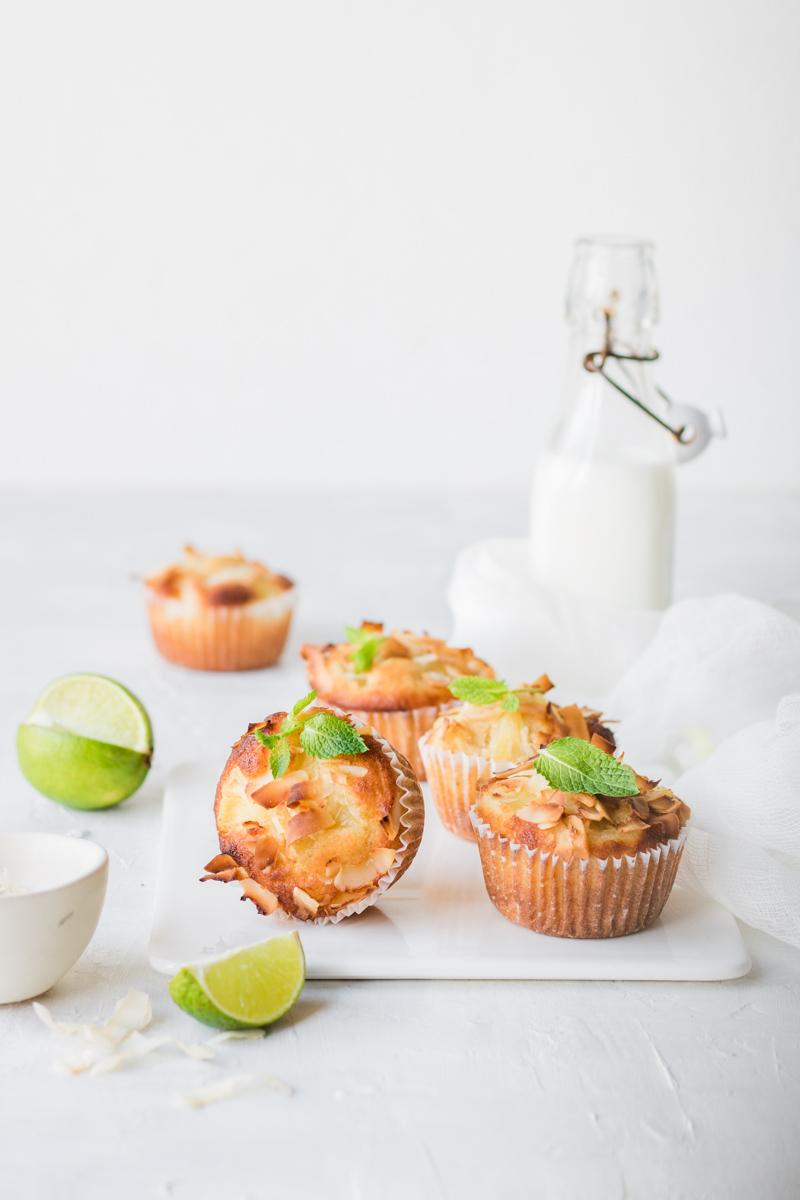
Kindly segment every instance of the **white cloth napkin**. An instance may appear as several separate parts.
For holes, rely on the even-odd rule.
[[[729,595],[683,601],[666,612],[655,638],[606,699],[605,712],[619,718],[619,741],[633,765],[662,776],[692,808],[692,820],[680,875],[681,882],[708,892],[744,921],[800,947],[800,623],[766,604],[739,596]]]
[[[599,705],[609,717],[618,719],[617,741],[634,767],[664,780],[692,807],[692,820],[680,874],[681,882],[709,893],[744,921],[800,947],[800,622],[773,607],[736,594],[684,600],[661,614],[608,611],[552,595],[533,582],[527,568],[527,544],[521,539],[497,539],[467,548],[458,558],[449,592],[455,619],[454,642],[471,645],[513,683],[547,672],[558,682],[558,699]]]

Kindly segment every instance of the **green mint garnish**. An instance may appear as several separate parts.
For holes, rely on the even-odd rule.
[[[540,750],[534,764],[538,773],[546,778],[552,787],[565,792],[580,792],[617,798],[632,796],[639,793],[633,769],[582,738],[567,737],[553,741]]]
[[[316,697],[316,691],[312,691],[293,706],[277,733],[268,733],[261,729],[254,731],[258,740],[270,750],[269,761],[273,778],[278,779],[287,772],[291,759],[291,750],[288,738],[300,730],[300,744],[305,753],[320,759],[327,759],[339,756],[366,753],[368,745],[346,720],[329,713],[302,714]]]
[[[458,699],[474,705],[487,705],[501,701],[504,708],[508,711],[516,711],[519,707],[519,698],[516,692],[509,688],[505,681],[476,676],[462,676],[453,680],[449,686],[450,693]]]
[[[511,712],[518,711],[520,704],[520,696],[544,692],[539,685],[525,685],[516,689],[509,688],[505,681],[476,676],[462,676],[453,680],[449,686],[450,693],[458,699],[474,705],[485,705],[501,702],[504,710]]]
[[[270,767],[272,774],[275,779],[279,778],[285,774],[290,764],[291,754],[290,748],[286,740],[282,740],[270,751]]]
[[[357,673],[364,673],[372,668],[377,651],[385,639],[383,635],[368,629],[346,626],[345,631],[347,642],[355,646],[349,657]]]
[[[310,717],[304,725],[300,735],[300,744],[305,752],[319,759],[329,759],[344,755],[364,754],[368,748],[364,740],[350,724],[344,719],[329,713],[317,713]]]

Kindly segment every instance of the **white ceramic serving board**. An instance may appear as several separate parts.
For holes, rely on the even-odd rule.
[[[496,911],[485,893],[477,847],[445,832],[430,803],[423,843],[413,865],[377,906],[338,925],[318,927],[276,916],[263,918],[249,902],[240,902],[236,884],[199,883],[203,865],[218,851],[212,806],[218,768],[216,764],[182,764],[172,772],[165,791],[160,864],[149,953],[154,969],[172,974],[181,966],[296,928],[302,932],[309,979],[524,979],[717,980],[740,977],[750,970],[750,960],[734,918],[710,900],[676,887],[659,922],[646,931],[628,937],[595,941],[576,941],[539,935],[511,924]]]

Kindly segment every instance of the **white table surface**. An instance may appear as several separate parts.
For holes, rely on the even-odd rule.
[[[797,1195],[800,1172],[800,953],[749,929],[744,933],[754,964],[750,977],[729,983],[371,982],[309,984],[294,1011],[261,1042],[226,1046],[217,1063],[199,1063],[163,1052],[123,1072],[93,1078],[56,1076],[50,1066],[58,1048],[26,1003],[1,1008],[0,1195],[27,1198],[224,1197],[228,1200],[324,1195],[331,1198],[596,1197],[787,1197]],[[333,637],[344,622],[368,616],[448,632],[444,590],[454,552],[471,539],[523,532],[526,509],[518,497],[403,498],[227,496],[32,496],[4,493],[2,504],[1,828],[87,831],[111,852],[110,892],[96,936],[83,959],[46,998],[57,1016],[73,1021],[105,1013],[130,986],[150,992],[155,1012],[153,1030],[192,1040],[206,1035],[170,1003],[162,978],[146,964],[161,791],[168,767],[182,758],[224,752],[242,728],[303,691],[295,653],[300,640]],[[169,668],[152,651],[134,575],[166,560],[188,538],[215,549],[238,543],[300,579],[303,601],[284,668],[250,675],[204,676]],[[49,678],[71,670],[97,670],[120,678],[143,698],[155,722],[157,760],[142,791],[117,810],[90,815],[64,810],[35,794],[18,773],[13,748],[14,727]],[[768,598],[800,593],[797,556],[800,502],[786,498],[691,498],[682,503],[678,593],[736,589]],[[198,1112],[174,1106],[174,1095],[220,1076],[244,1072],[277,1076],[295,1089],[291,1096],[263,1087]]]

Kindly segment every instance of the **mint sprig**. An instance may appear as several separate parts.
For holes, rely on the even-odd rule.
[[[372,668],[377,651],[385,639],[383,635],[369,629],[346,626],[345,631],[347,642],[355,646],[349,657],[356,673],[364,673]]]
[[[333,714],[327,713],[317,713],[310,717],[304,725],[300,734],[300,744],[305,752],[318,759],[329,759],[344,755],[362,754],[369,748],[358,733],[347,721]]]
[[[268,733],[262,729],[256,729],[255,734],[259,741],[270,750],[269,761],[273,778],[278,779],[287,772],[291,759],[291,748],[288,739],[299,731],[299,741],[304,752],[315,758],[328,759],[340,756],[366,753],[368,745],[347,720],[330,713],[304,714],[304,710],[316,699],[317,691],[312,691],[295,703],[276,733]]]
[[[529,690],[525,688],[511,689],[505,681],[476,676],[462,676],[453,680],[448,688],[455,698],[474,705],[486,705],[499,702],[506,711],[513,712],[519,710],[519,694]]]
[[[633,769],[591,743],[579,738],[567,737],[553,741],[540,750],[534,764],[537,772],[545,778],[553,788],[567,792],[579,792],[616,798],[623,798],[639,794]]]

